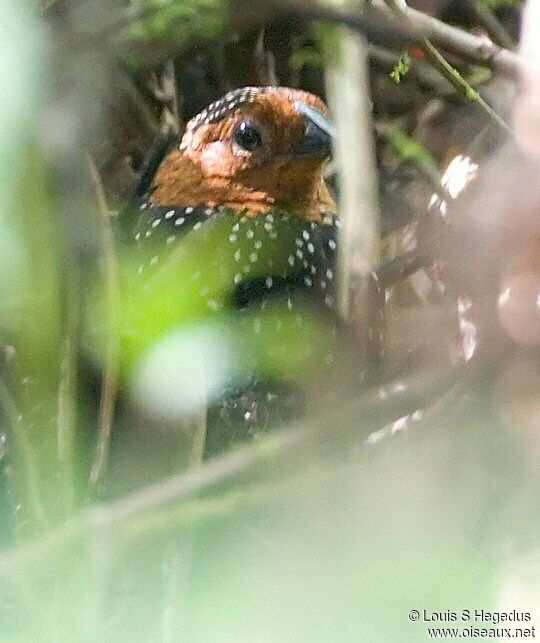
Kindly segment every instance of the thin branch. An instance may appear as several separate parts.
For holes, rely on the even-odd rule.
[[[469,33],[412,8],[406,8],[411,27],[404,26],[397,21],[383,0],[373,0],[362,4],[362,8],[354,9],[332,6],[325,6],[315,0],[264,0],[246,10],[245,2],[238,1],[232,5],[232,19],[236,28],[248,30],[261,25],[269,15],[292,13],[307,20],[324,21],[349,27],[358,31],[388,36],[393,36],[409,42],[417,40],[421,37],[427,37],[436,45],[470,62],[488,66],[510,76],[519,77],[524,69],[530,68],[531,62],[516,53],[488,42],[483,38]],[[93,31],[85,31],[81,30],[74,35],[79,47],[92,47],[101,46],[103,42],[114,38],[123,30],[138,22],[151,18],[162,9],[161,5],[157,4],[148,7],[129,8],[121,16],[104,27]]]
[[[434,44],[471,62],[488,66],[517,78],[523,69],[529,68],[531,64],[528,60],[509,50],[486,43],[486,39],[471,34],[459,28],[451,26],[420,11],[407,7],[408,26],[397,21],[391,10],[383,0],[373,0],[362,4],[362,8],[355,9],[338,6],[326,6],[314,0],[266,0],[257,7],[258,12],[247,12],[239,6],[235,18],[237,24],[246,27],[256,22],[260,23],[265,14],[276,12],[281,13],[292,13],[305,19],[323,21],[344,25],[356,30],[400,38],[412,43],[422,37],[429,38]]]
[[[500,46],[511,50],[515,48],[516,44],[514,40],[500,21],[489,8],[486,3],[481,0],[464,0],[468,5],[477,19],[487,31],[494,42]]]
[[[451,66],[429,39],[424,39],[422,46],[427,58],[456,89],[461,94],[468,100],[475,102],[481,107],[490,119],[506,133],[512,134],[512,130],[502,118],[485,100],[478,91],[473,88],[453,66]]]
[[[132,524],[144,522],[147,516],[151,524],[154,511],[177,503],[182,503],[225,483],[246,475],[263,463],[278,459],[295,449],[305,450],[317,437],[331,439],[334,444],[341,437],[358,444],[377,427],[384,426],[391,420],[411,412],[433,401],[451,388],[458,379],[470,382],[471,378],[482,374],[486,364],[476,358],[465,365],[455,365],[443,370],[439,367],[418,373],[370,389],[353,404],[318,418],[310,425],[298,424],[275,432],[256,442],[209,461],[204,465],[127,495],[112,504],[92,506],[60,527],[23,546],[0,552],[0,567],[7,573],[14,573],[20,564],[26,569],[55,563],[52,554],[65,555],[66,548],[88,538],[95,538],[100,531],[107,535]],[[359,418],[363,419],[360,430],[351,433],[351,425],[358,426]]]
[[[97,200],[103,252],[105,263],[105,278],[107,302],[109,336],[107,345],[106,356],[101,392],[99,415],[99,430],[95,456],[89,479],[89,494],[93,496],[99,493],[99,489],[102,484],[107,466],[110,447],[110,441],[118,388],[120,341],[119,331],[120,315],[120,272],[116,254],[110,214],[107,204],[101,179],[93,161],[89,158],[89,169]]]
[[[511,130],[507,124],[493,109],[483,98],[444,57],[427,36],[422,36],[419,42],[428,61],[436,69],[453,85],[456,90],[468,100],[475,102],[480,106],[492,121],[506,132],[511,134]],[[410,17],[409,10],[405,0],[387,0],[387,3],[394,14],[409,30],[414,31],[415,27]]]
[[[255,52],[254,52],[257,71],[258,82],[263,85],[271,85],[276,86],[280,84],[276,72],[275,58],[272,52],[266,49],[265,44],[265,29],[261,29],[256,45]]]
[[[404,254],[389,262],[380,266],[376,273],[376,279],[381,288],[385,289],[390,287],[432,263],[434,259],[427,253],[423,253],[416,250]]]

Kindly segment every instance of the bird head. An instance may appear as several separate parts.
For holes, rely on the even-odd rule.
[[[304,218],[318,220],[324,211],[336,209],[324,181],[323,170],[331,152],[331,127],[327,119],[329,110],[321,99],[305,91],[280,87],[247,87],[229,93],[208,107],[190,121],[179,146],[167,155],[156,173],[149,200],[156,205],[171,206],[223,206],[252,215],[279,207]]]

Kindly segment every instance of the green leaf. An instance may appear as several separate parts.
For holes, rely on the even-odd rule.
[[[401,81],[409,71],[411,62],[410,58],[407,52],[404,52],[390,74],[390,76],[395,83],[399,84]]]

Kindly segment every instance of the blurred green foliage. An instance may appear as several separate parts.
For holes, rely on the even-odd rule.
[[[142,15],[141,19],[132,21],[125,33],[125,38],[138,46],[147,46],[153,41],[171,41],[177,49],[184,49],[189,45],[214,41],[226,36],[228,3],[221,0],[138,0],[130,6],[130,13],[135,16]]]
[[[389,135],[389,141],[401,159],[408,161],[413,161],[421,167],[430,172],[438,170],[438,166],[436,160],[426,147],[414,139],[400,132]]]

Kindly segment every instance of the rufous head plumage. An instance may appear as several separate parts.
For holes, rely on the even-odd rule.
[[[305,218],[317,219],[322,211],[336,209],[323,179],[323,172],[330,153],[330,139],[327,107],[321,99],[305,91],[280,87],[247,87],[230,93],[209,106],[189,122],[179,147],[168,154],[157,171],[149,200],[156,204],[168,206],[226,206],[237,211],[246,211],[248,215],[278,207]]]

